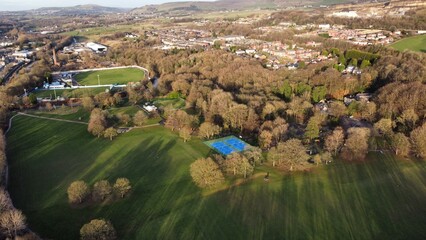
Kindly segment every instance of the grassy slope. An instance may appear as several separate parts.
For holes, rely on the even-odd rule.
[[[76,75],[76,79],[80,84],[85,85],[98,85],[98,80],[97,75],[101,76],[100,77],[100,81],[101,85],[106,84],[116,84],[114,83],[122,84],[126,84],[129,82],[136,82],[142,80],[144,77],[144,72],[138,69],[134,68],[127,68],[125,69],[115,69],[109,70],[95,71],[80,73]]]
[[[109,91],[109,87],[98,87],[94,88],[90,88],[70,89],[66,89],[56,90],[56,95],[59,96],[63,96],[77,98],[88,96],[93,96],[99,93],[104,92],[108,89]],[[54,90],[39,90],[34,92],[35,95],[40,98],[54,98],[55,96]]]
[[[188,170],[190,164],[195,158],[206,155],[209,150],[197,140],[184,144],[176,135],[161,127],[134,131],[121,136],[112,142],[91,137],[86,131],[84,126],[35,119],[19,116],[14,121],[14,126],[8,136],[8,157],[10,164],[10,191],[15,204],[27,215],[32,228],[43,236],[58,239],[77,239],[78,231],[82,224],[95,217],[111,219],[121,239],[322,239],[425,239],[426,207],[424,203],[426,196],[426,163],[401,162],[389,155],[371,155],[369,163],[361,164],[338,163],[334,165],[322,167],[311,173],[302,173],[284,176],[274,171],[268,184],[261,177],[270,169],[262,167],[257,171],[259,177],[244,184],[217,192],[203,192],[197,189],[191,181]],[[72,180],[83,179],[90,183],[107,177],[110,181],[123,176],[129,178],[135,187],[133,194],[128,199],[106,206],[71,210],[66,199],[66,189]]]
[[[51,111],[41,110],[42,111],[35,110],[37,111],[29,111],[28,113],[40,116],[52,118],[63,119],[77,121],[88,122],[90,118],[90,112],[87,111],[79,107],[71,108],[66,107],[65,109],[61,107]],[[108,109],[108,112],[115,115],[120,113],[125,114],[129,114],[132,118],[137,111],[141,110],[139,107],[132,105],[128,106],[125,106],[117,108],[112,108]],[[158,124],[162,120],[161,117],[155,117],[153,118],[148,118],[144,125]],[[149,115],[145,113],[147,117]],[[119,125],[114,127],[119,127]]]
[[[403,39],[391,45],[390,46],[400,51],[408,50],[420,52],[426,52],[426,34],[421,35]]]

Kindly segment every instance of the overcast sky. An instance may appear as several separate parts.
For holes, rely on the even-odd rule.
[[[72,6],[84,4],[96,4],[98,5],[115,7],[130,8],[140,7],[149,4],[157,4],[166,2],[189,1],[187,0],[0,0],[0,11],[8,11],[23,10],[34,9],[42,7]],[[200,1],[214,1],[212,0],[197,0]]]

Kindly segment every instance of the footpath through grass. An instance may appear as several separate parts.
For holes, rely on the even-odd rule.
[[[56,91],[56,96],[58,96],[70,98],[80,98],[88,96],[93,96],[99,93],[108,91],[111,89],[108,87],[97,87],[95,88],[88,88],[68,89],[48,90],[37,90],[33,92],[38,98],[48,98],[55,99],[55,93]]]
[[[421,35],[417,36],[401,39],[403,40],[398,41],[391,45],[390,46],[400,51],[408,50],[420,52],[426,52],[426,34]]]
[[[129,82],[137,82],[143,80],[145,75],[144,71],[136,68],[125,68],[123,69],[117,69],[103,70],[86,72],[80,73],[75,76],[76,80],[82,85],[98,85],[98,74],[101,85],[110,84],[126,84]]]
[[[232,180],[228,181],[233,187],[225,187],[218,191],[201,191],[190,181],[189,166],[196,158],[206,156],[210,150],[199,139],[184,143],[173,133],[162,127],[135,130],[120,136],[113,141],[94,138],[87,133],[85,126],[19,116],[14,119],[12,130],[8,133],[9,188],[14,204],[26,214],[30,227],[44,238],[59,239],[78,239],[79,229],[85,223],[94,218],[110,219],[117,230],[120,239],[426,239],[424,224],[426,220],[426,162],[401,161],[388,154],[371,154],[367,163],[338,163],[318,168],[314,172],[283,175],[275,170],[262,166],[257,170],[255,178],[237,185]],[[73,180],[81,179],[91,184],[102,179],[113,181],[118,177],[128,177],[134,187],[134,192],[126,199],[109,205],[72,209],[67,202],[66,189]],[[267,171],[271,171],[269,184],[262,180]]]

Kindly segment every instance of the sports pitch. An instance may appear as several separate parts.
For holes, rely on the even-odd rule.
[[[78,83],[82,85],[98,85],[98,82],[102,85],[113,84],[126,84],[129,82],[136,82],[140,81],[144,79],[145,75],[144,71],[137,68],[125,68],[121,69],[117,69],[103,70],[92,71],[79,73],[74,77]],[[99,81],[98,80],[98,74],[99,76]]]
[[[235,152],[241,152],[250,148],[251,146],[247,143],[240,139],[234,136],[229,136],[227,137],[221,138],[205,142],[206,145],[223,155],[228,155]]]

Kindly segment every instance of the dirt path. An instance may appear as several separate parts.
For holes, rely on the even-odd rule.
[[[13,116],[9,119],[8,129],[5,131],[5,135],[9,132],[12,126],[12,122],[13,118],[14,118],[19,115],[19,113]]]
[[[88,125],[88,123],[84,122],[77,121],[71,120],[62,119],[46,117],[29,114],[19,112],[21,113],[18,113],[9,120],[9,127],[6,131],[5,133],[8,133],[12,126],[12,121],[14,117],[21,115],[29,117],[37,118],[41,119],[57,121],[63,122],[74,123],[86,125]]]
[[[20,115],[30,117],[41,119],[57,121],[71,123],[75,123],[79,124],[88,125],[88,123],[84,122],[77,121],[71,120],[62,119],[46,117],[36,115],[25,113],[19,112],[14,116],[10,118],[9,122],[9,126],[5,133],[6,134],[8,133],[12,126],[12,121],[15,117]],[[156,123],[154,124],[147,125],[136,127],[130,127],[130,130],[134,128],[136,129],[141,128],[147,128],[161,125],[160,123]]]
[[[160,126],[162,124],[159,123],[154,124],[147,125],[136,127],[131,127],[136,129],[141,128],[147,128],[156,126]]]

